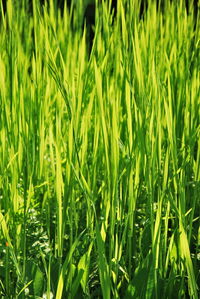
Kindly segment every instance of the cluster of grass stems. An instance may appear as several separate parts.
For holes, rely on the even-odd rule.
[[[0,0],[0,233],[0,298],[117,298],[166,298],[198,298],[200,247],[199,210],[200,179],[199,114],[200,81],[199,62],[199,18],[195,21],[191,7],[187,15],[184,1],[166,1],[165,10],[157,9],[155,1],[149,1],[148,9],[141,20],[139,16],[139,1],[118,0],[117,16],[113,18],[110,1],[103,1],[101,5],[96,4],[96,22],[93,46],[89,54],[88,29],[83,26],[84,1],[79,0],[73,11],[65,7],[62,13],[51,0],[42,7],[38,0],[33,0],[32,12],[25,1],[8,0],[6,15]]]

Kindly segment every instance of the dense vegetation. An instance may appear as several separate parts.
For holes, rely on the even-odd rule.
[[[66,7],[62,13],[54,7],[53,0],[42,7],[37,0],[33,0],[33,13],[26,9],[25,0],[20,7],[16,1],[8,0],[6,14],[2,11],[2,0],[0,0],[0,199],[0,298],[105,298],[144,298],[149,299],[198,298],[200,252],[199,203],[200,185],[199,109],[200,83],[199,18],[195,20],[192,8],[186,14],[185,1],[166,2],[165,10],[161,12],[154,1],[149,1],[147,12],[140,18],[139,1],[119,0],[115,19],[108,0],[96,6],[96,23],[92,48],[90,53],[88,28],[83,26],[83,1],[79,1],[73,12]]]

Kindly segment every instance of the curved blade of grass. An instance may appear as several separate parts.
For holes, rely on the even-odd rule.
[[[58,284],[56,294],[56,299],[61,299],[62,297],[63,289],[65,282],[65,277],[67,272],[67,268],[69,265],[72,258],[74,252],[77,246],[82,235],[84,234],[85,230],[78,236],[78,237],[74,242],[71,247],[67,256],[62,267],[61,272],[59,276]]]

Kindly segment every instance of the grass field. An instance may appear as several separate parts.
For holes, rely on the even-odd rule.
[[[150,1],[148,9],[143,18],[139,18],[139,1],[119,0],[117,14],[114,21],[107,1],[97,8],[94,44],[89,55],[88,30],[82,26],[83,2],[80,0],[72,15],[65,7],[63,14],[54,7],[52,0],[49,7],[39,5],[39,1],[34,0],[32,13],[26,9],[26,0],[19,8],[18,1],[7,0],[7,14],[2,13],[2,0],[0,0],[0,224],[0,298],[53,298],[57,299],[84,298],[161,299],[198,298],[200,279],[200,232],[199,221],[200,203],[199,199],[200,189],[200,100],[200,55],[199,14],[195,20],[191,9],[188,15],[183,1],[169,3],[161,14],[154,1]]]

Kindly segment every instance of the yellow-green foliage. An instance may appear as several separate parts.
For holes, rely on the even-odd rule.
[[[155,1],[149,1],[147,12],[140,18],[140,1],[118,0],[118,8],[115,20],[110,12],[111,1],[96,2],[96,22],[93,46],[89,54],[88,28],[81,25],[80,7],[84,8],[84,0],[75,6],[73,12],[66,7],[62,13],[55,8],[53,0],[41,7],[38,0],[33,1],[32,12],[25,1],[7,0],[7,11],[4,15],[0,1],[0,226],[0,298],[7,298],[76,298],[198,298],[200,246],[199,239],[199,195],[200,191],[199,108],[199,84],[200,80],[199,63],[199,17],[196,23],[192,11],[187,15],[184,1],[166,1],[165,11],[157,10]]]

